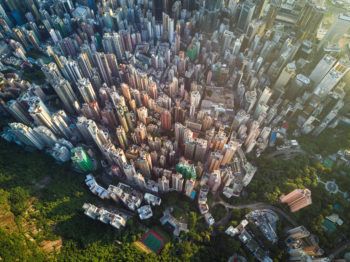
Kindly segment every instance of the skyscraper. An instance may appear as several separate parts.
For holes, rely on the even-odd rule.
[[[195,180],[189,179],[187,181],[186,179],[185,186],[185,190],[184,188],[185,194],[186,195],[190,197],[194,188],[195,184]]]
[[[333,89],[345,75],[345,74],[349,72],[350,68],[350,64],[346,61],[342,61],[337,62],[334,67],[330,70],[316,87],[313,93],[321,97],[324,97],[329,94],[329,92],[333,90]]]
[[[308,189],[295,189],[295,190],[286,195],[281,196],[280,201],[289,205],[291,212],[295,212],[311,204],[312,204],[311,193],[312,192]]]
[[[213,30],[217,25],[219,20],[218,18],[222,5],[222,1],[220,0],[207,0],[205,1],[204,10],[204,14],[202,17],[201,25],[203,29],[203,30],[211,32],[209,31]]]
[[[83,172],[92,172],[94,168],[93,163],[90,157],[82,147],[76,147],[71,150],[71,159],[76,169]]]
[[[47,147],[53,147],[57,141],[57,137],[55,135],[51,130],[44,126],[36,126],[38,127],[34,127],[33,129],[35,132],[40,138],[40,140],[44,142]]]
[[[314,83],[316,85],[320,83],[320,82],[324,77],[331,69],[336,62],[338,60],[330,55],[326,54],[319,62],[315,67],[311,73],[309,77]]]
[[[44,144],[41,140],[37,134],[32,128],[20,123],[10,123],[9,125],[12,131],[20,142],[25,144],[25,145],[34,147],[38,149],[38,150],[42,150],[44,148]]]
[[[307,1],[299,16],[296,26],[299,32],[299,39],[303,40],[306,39],[313,40],[316,36],[318,28],[322,20],[325,13],[325,9],[322,8],[317,6],[311,1]]]
[[[121,147],[121,148],[126,149],[126,148],[128,145],[128,140],[126,134],[126,133],[122,126],[118,126],[120,127],[117,127],[116,132],[117,138],[119,143]]]
[[[224,153],[223,158],[221,164],[223,166],[230,163],[232,160],[239,146],[239,143],[236,141],[231,141],[227,144],[225,144],[223,151]]]
[[[63,104],[65,109],[70,113],[74,113],[79,110],[80,106],[79,105],[78,100],[71,86],[68,81],[63,78],[56,78],[56,80],[53,84],[53,87],[58,96],[59,97]]]
[[[36,100],[34,101],[33,101],[28,111],[36,124],[39,125],[43,125],[50,129],[50,130],[56,134],[60,134],[59,130],[55,125],[52,118],[50,113],[46,107],[41,101],[37,100]]]
[[[296,67],[295,63],[291,62],[292,63],[288,63],[282,71],[276,81],[273,87],[273,89],[277,90],[281,89],[283,90],[289,81],[295,76],[296,72]]]
[[[172,119],[170,111],[166,110],[164,110],[161,114],[161,125],[164,130],[170,130],[172,126]]]
[[[78,89],[83,99],[86,103],[90,103],[98,100],[97,99],[97,98],[94,90],[89,80],[85,78],[81,78],[83,79],[78,80],[77,85],[78,85]]]
[[[172,174],[172,189],[173,189],[179,192],[182,192],[184,180],[182,177],[183,176],[179,173],[176,173]]]
[[[208,147],[208,141],[204,139],[197,138],[195,141],[196,145],[194,156],[194,160],[197,161],[199,161],[203,163],[205,162],[205,158]]]
[[[60,133],[59,134],[69,139],[72,137],[72,131],[69,126],[69,119],[65,112],[62,110],[60,110],[52,114],[52,121],[54,125],[58,129]]]
[[[145,107],[141,107],[137,109],[137,113],[139,121],[140,121],[144,124],[147,124],[148,113],[148,109]]]
[[[255,4],[248,0],[249,1],[245,1],[242,6],[237,24],[237,27],[241,32],[245,32],[247,30],[248,26],[252,19],[255,9]]]
[[[158,181],[159,189],[163,192],[168,192],[170,188],[169,181],[169,179],[165,176],[163,175],[162,177],[158,179]]]
[[[7,108],[11,115],[17,120],[27,125],[30,125],[32,121],[32,119],[28,112],[26,110],[21,104],[21,103],[16,100],[11,100],[7,102]]]

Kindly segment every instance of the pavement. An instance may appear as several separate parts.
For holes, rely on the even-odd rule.
[[[347,251],[345,250],[350,249],[350,241],[348,241],[346,242],[341,244],[337,247],[331,251],[331,253],[327,256],[332,260],[338,255],[344,251]]]
[[[221,199],[217,200],[219,201],[214,202],[212,206],[214,206],[220,204],[224,206],[225,208],[230,209],[244,209],[246,208],[254,210],[261,209],[269,209],[277,213],[292,225],[295,227],[299,224],[287,213],[281,209],[272,205],[262,202],[257,202],[249,204],[236,205],[232,205],[226,202]]]

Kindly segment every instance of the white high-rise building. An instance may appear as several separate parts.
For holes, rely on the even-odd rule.
[[[159,189],[163,192],[168,192],[170,188],[169,181],[169,180],[166,176],[162,176],[162,177],[158,179],[158,181]]]
[[[316,87],[313,93],[321,97],[324,97],[329,94],[329,92],[333,90],[333,89],[345,75],[345,74],[349,72],[350,68],[349,64],[345,61],[340,61],[335,64],[335,65],[326,75]]]
[[[309,77],[314,83],[316,85],[321,82],[321,81],[334,65],[335,64],[337,60],[333,57],[327,54],[319,61],[319,62],[316,66],[311,73]]]
[[[60,133],[59,129],[55,126],[52,118],[50,113],[44,104],[39,100],[33,100],[30,107],[28,111],[32,118],[33,118],[36,125],[43,125],[47,127],[51,130],[56,134],[60,134]]]
[[[86,103],[90,103],[97,100],[97,98],[94,90],[91,83],[88,79],[84,78],[78,80],[77,85],[78,85],[78,89],[83,99]]]
[[[269,100],[272,94],[272,90],[268,87],[265,87],[265,88],[261,94],[261,95],[258,101],[258,104],[267,104],[268,100]]]
[[[290,80],[291,79],[296,75],[296,66],[294,62],[290,62],[292,63],[288,63],[282,71],[276,81],[273,87],[273,89],[280,89],[285,87]]]
[[[172,173],[172,188],[177,191],[180,192],[181,192],[183,188],[183,184],[184,180],[182,177],[182,175],[178,173],[174,173],[173,175]]]
[[[17,100],[11,100],[7,102],[7,108],[11,115],[17,120],[27,125],[30,125],[32,120],[31,120],[30,116],[23,107]]]
[[[201,99],[201,95],[200,95],[199,91],[192,91],[191,93],[190,100],[190,104],[194,106],[196,107],[194,108],[197,108],[199,104]]]
[[[69,121],[68,117],[64,111],[63,110],[59,110],[52,115],[52,120],[54,124],[60,132],[60,134],[66,137],[67,138],[71,138],[72,134],[72,132],[69,126]]]
[[[53,147],[57,141],[57,137],[55,135],[51,130],[44,126],[36,126],[38,127],[34,127],[33,129],[35,132],[46,145],[46,146]]]
[[[43,142],[38,135],[32,128],[25,125],[21,123],[10,123],[9,125],[12,131],[20,142],[24,143],[25,145],[35,147],[39,150],[43,149],[45,144]]]

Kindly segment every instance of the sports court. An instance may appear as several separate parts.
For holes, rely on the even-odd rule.
[[[152,230],[150,230],[144,234],[140,241],[141,242],[149,249],[153,251],[154,253],[159,254],[163,247],[164,247],[165,242],[164,240],[158,233],[151,229]]]

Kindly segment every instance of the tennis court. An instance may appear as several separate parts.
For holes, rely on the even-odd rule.
[[[153,230],[149,230],[142,238],[141,241],[144,245],[154,252],[158,254],[164,246],[164,241],[162,237],[154,231]]]

